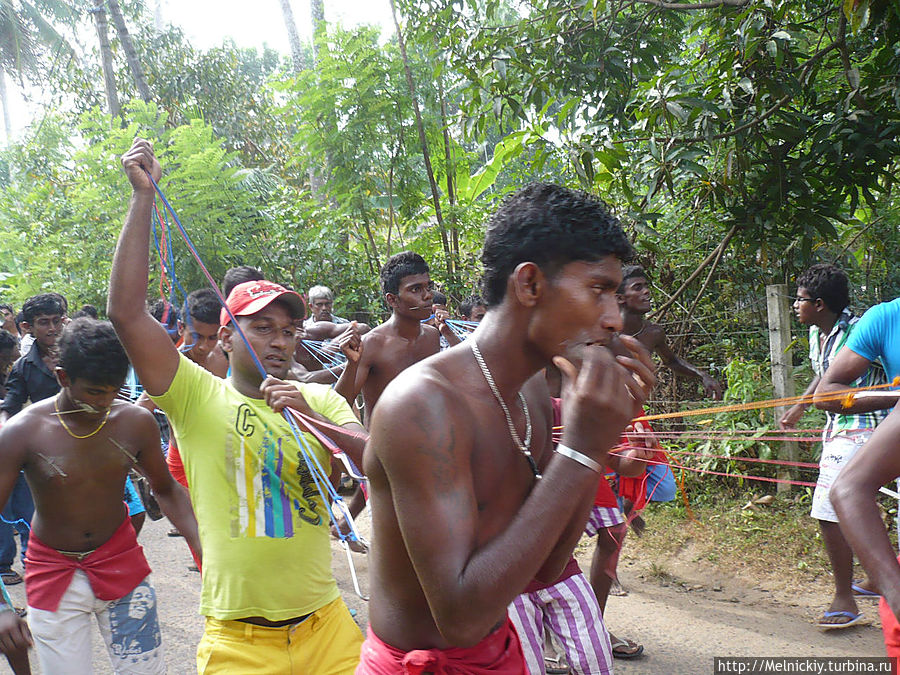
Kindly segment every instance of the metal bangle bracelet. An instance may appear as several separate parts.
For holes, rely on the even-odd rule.
[[[555,452],[563,456],[573,460],[579,463],[597,473],[602,475],[604,473],[603,468],[601,465],[586,455],[560,443],[555,447]]]

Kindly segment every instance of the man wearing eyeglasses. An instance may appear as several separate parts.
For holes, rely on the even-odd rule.
[[[823,539],[831,564],[835,587],[833,602],[816,624],[823,629],[843,629],[859,623],[862,617],[854,597],[853,570],[853,553],[843,534],[830,498],[831,488],[838,475],[870,437],[876,426],[885,416],[884,411],[873,411],[856,414],[843,414],[835,410],[826,413],[827,419],[822,435],[822,453],[819,465],[819,474],[812,502],[811,515],[819,521]],[[798,287],[793,308],[799,322],[809,327],[809,356],[815,375],[805,394],[812,395],[853,332],[859,319],[847,309],[849,302],[848,278],[842,270],[831,264],[817,264],[805,271],[797,280]],[[865,368],[850,385],[856,387],[873,386],[884,382],[884,371],[878,364]],[[782,429],[793,429],[810,404],[793,405],[778,421]],[[857,589],[864,589],[868,584],[864,583]]]

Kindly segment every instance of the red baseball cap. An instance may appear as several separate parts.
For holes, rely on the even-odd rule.
[[[306,308],[301,296],[295,292],[289,290],[278,284],[264,280],[243,282],[233,288],[226,301],[227,306],[234,316],[245,316],[252,315],[260,311],[276,300],[281,300],[289,306],[295,319],[301,319],[305,316]],[[220,324],[224,326],[230,322],[230,317],[227,310],[223,307],[220,313]]]

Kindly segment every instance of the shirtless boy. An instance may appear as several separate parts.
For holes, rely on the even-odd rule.
[[[392,310],[392,316],[386,321],[360,338],[353,327],[338,338],[338,343],[345,349],[349,349],[350,356],[335,389],[352,406],[361,391],[363,398],[367,423],[384,389],[397,375],[410,366],[440,351],[440,334],[437,329],[422,322],[431,316],[433,295],[432,284],[427,264],[421,256],[410,250],[393,255],[384,265],[380,273],[382,290],[385,301]],[[365,508],[365,498],[358,488],[349,502],[349,509],[354,519]]]
[[[706,395],[718,400],[722,395],[722,386],[706,372],[676,355],[668,344],[665,332],[661,326],[646,320],[645,315],[650,311],[651,305],[650,287],[647,275],[642,267],[635,265],[628,265],[623,271],[623,280],[619,292],[619,300],[623,323],[623,333],[634,337],[640,341],[648,351],[656,353],[662,360],[664,365],[669,368],[677,375],[689,378],[700,379]]]
[[[127,473],[133,467],[145,474],[161,507],[194,546],[198,546],[197,526],[186,491],[169,475],[159,445],[158,427],[150,412],[116,399],[127,374],[128,360],[110,323],[84,318],[69,323],[59,342],[59,364],[55,369],[61,388],[59,395],[35,404],[12,418],[0,432],[0,501],[5,500],[22,468],[35,498],[36,508],[26,558],[26,590],[29,607],[28,620],[43,673],[92,673],[91,615],[96,615],[115,673],[166,673],[157,616],[155,592],[149,580],[150,569],[139,545],[122,499]]]
[[[387,321],[373,329],[359,340],[359,352],[350,359],[335,389],[351,404],[362,391],[367,415],[371,415],[385,387],[401,372],[410,366],[439,351],[439,333],[437,329],[421,322],[431,317],[433,293],[428,266],[421,256],[409,250],[392,256],[384,265],[380,273],[382,290],[385,301],[392,310],[392,315]],[[342,344],[354,338],[348,333],[342,340]]]
[[[605,346],[622,327],[615,294],[621,281],[621,261],[631,256],[631,245],[604,204],[585,194],[540,183],[525,188],[504,203],[489,224],[482,255],[487,315],[466,343],[406,369],[387,386],[373,414],[363,466],[370,480],[374,539],[371,566],[370,628],[357,673],[393,673],[405,662],[436,671],[442,662],[466,672],[525,672],[521,646],[507,616],[507,606],[534,579],[550,583],[559,578],[586,523],[605,458],[655,382],[649,357],[634,339],[622,338],[632,355],[615,357]],[[553,358],[565,373],[562,443],[554,448],[551,439],[552,415],[549,395],[540,372]],[[561,356],[568,352],[582,355],[580,371]]]

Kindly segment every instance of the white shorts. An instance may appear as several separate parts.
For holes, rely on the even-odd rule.
[[[28,620],[42,672],[72,675],[89,675],[93,674],[92,654],[91,615],[96,616],[100,631],[106,645],[113,671],[118,675],[162,675],[167,673],[157,613],[156,594],[148,576],[126,596],[117,600],[106,601],[95,598],[86,574],[80,570],[76,570],[56,612],[28,607]]]
[[[869,439],[874,430],[860,430],[849,434],[839,435],[826,442],[823,442],[822,455],[819,465],[819,474],[812,501],[811,516],[816,519],[835,523],[839,522],[830,500],[830,491],[831,487],[843,468]]]
[[[593,537],[599,534],[600,530],[618,525],[625,522],[624,518],[619,508],[615,507],[604,507],[595,505],[592,509],[586,525],[584,533],[589,537]]]
[[[583,573],[579,573],[545,589],[518,595],[507,610],[518,634],[530,675],[544,675],[544,626],[551,630],[562,645],[572,672],[578,675],[610,675],[613,671],[613,660],[611,644],[595,594]]]

